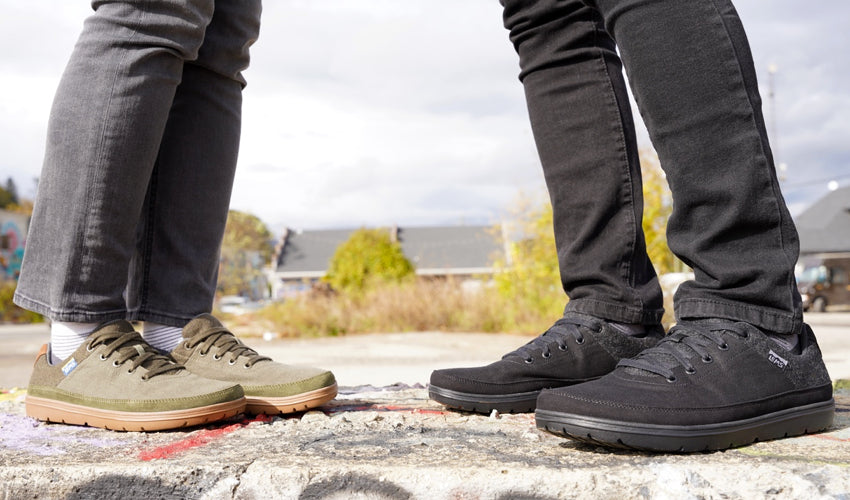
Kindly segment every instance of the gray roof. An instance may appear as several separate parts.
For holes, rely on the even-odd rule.
[[[502,253],[500,236],[494,226],[446,226],[442,227],[398,227],[398,238],[404,253],[416,268],[418,274],[470,274],[490,272],[494,259]],[[354,229],[318,230],[290,231],[285,235],[285,242],[277,257],[277,272],[283,277],[318,277],[323,276],[337,247],[348,239]]]
[[[801,254],[834,252],[850,252],[850,185],[831,192],[819,200],[798,216],[795,220],[800,237]]]

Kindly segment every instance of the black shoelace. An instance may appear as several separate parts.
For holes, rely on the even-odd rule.
[[[632,359],[622,359],[617,366],[633,368],[665,377],[670,382],[676,382],[676,377],[673,369],[679,366],[684,367],[686,374],[694,374],[696,370],[696,363],[712,363],[714,359],[712,355],[713,350],[725,351],[730,347],[724,339],[724,333],[730,333],[746,339],[749,334],[743,325],[730,323],[716,326],[689,324],[676,326],[671,329],[670,334],[653,347],[642,352]]]
[[[549,358],[551,354],[551,348],[555,347],[564,352],[568,349],[568,342],[572,339],[577,344],[582,345],[585,339],[578,327],[585,327],[598,332],[600,328],[599,322],[575,317],[560,319],[551,327],[547,331],[513,352],[506,354],[503,358],[510,356],[519,356],[527,363],[533,363],[535,353],[540,353],[543,358]]]
[[[234,364],[236,359],[241,356],[246,356],[248,359],[245,364],[245,368],[249,368],[259,361],[268,360],[272,359],[261,355],[254,350],[244,344],[229,331],[225,328],[214,328],[195,335],[190,339],[186,341],[186,345],[189,349],[193,349],[199,345],[199,354],[203,356],[207,355],[213,347],[217,349],[213,356],[217,360],[222,359],[225,354],[231,353],[231,364]]]
[[[161,374],[180,371],[186,368],[176,363],[168,357],[161,354],[143,340],[141,336],[135,331],[129,332],[105,332],[94,337],[88,345],[87,350],[92,351],[100,345],[105,345],[106,349],[100,354],[100,359],[104,361],[117,354],[113,360],[113,366],[117,367],[130,362],[128,372],[133,373],[139,366],[144,367],[148,371],[141,377],[144,381]]]

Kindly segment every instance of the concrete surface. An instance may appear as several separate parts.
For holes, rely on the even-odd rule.
[[[251,342],[263,352],[283,361],[326,366],[334,370],[343,388],[339,397],[321,410],[286,418],[239,418],[212,426],[159,433],[122,433],[90,428],[39,423],[24,416],[23,390],[0,393],[0,498],[241,499],[267,498],[392,499],[717,498],[850,498],[850,388],[836,391],[837,411],[834,425],[826,433],[763,443],[724,452],[682,455],[614,451],[575,443],[536,430],[532,415],[479,415],[451,412],[428,400],[424,384],[432,368],[487,363],[528,339],[503,335],[416,333],[289,341]],[[0,329],[0,387],[12,387],[15,377],[28,377],[34,349],[23,358],[20,353],[43,342],[44,328],[4,327]],[[836,316],[810,317],[825,350],[833,377],[844,372],[850,351],[850,315]]]

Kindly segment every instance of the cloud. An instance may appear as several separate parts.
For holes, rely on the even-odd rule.
[[[277,230],[284,226],[307,228],[389,224],[478,223],[496,220],[509,208],[518,191],[545,193],[519,81],[517,60],[501,22],[500,4],[493,0],[436,1],[347,0],[284,0],[265,3],[261,38],[252,50],[252,66],[247,71],[241,152],[231,206],[255,213]],[[850,168],[847,133],[850,128],[850,97],[845,89],[850,70],[840,59],[850,48],[844,23],[850,18],[850,2],[825,0],[800,7],[800,0],[737,0],[736,5],[748,31],[768,117],[775,120],[777,158],[789,166],[784,183],[788,200],[797,211],[827,191],[810,181],[846,173]],[[54,90],[89,7],[83,2],[44,0],[35,3],[7,2],[0,6],[0,40],[7,49],[0,56],[0,146],[4,152],[2,176],[13,175],[23,190],[40,169],[47,115]],[[767,67],[776,63],[775,101],[768,101]]]

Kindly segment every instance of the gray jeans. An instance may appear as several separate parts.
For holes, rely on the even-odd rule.
[[[19,305],[59,321],[99,322],[113,319],[146,320],[177,326],[212,308],[221,245],[238,151],[241,122],[241,93],[245,83],[240,72],[248,66],[248,49],[259,34],[260,0],[140,0],[134,1],[93,1],[94,15],[87,19],[57,91],[49,123],[45,158],[15,301]]]

